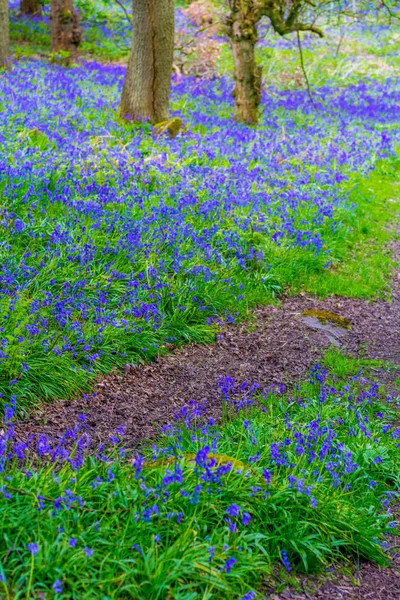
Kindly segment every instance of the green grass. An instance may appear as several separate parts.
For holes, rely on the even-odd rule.
[[[347,355],[342,353],[340,349],[333,347],[324,354],[322,361],[322,365],[328,369],[330,373],[331,373],[337,377],[345,379],[352,376],[356,376],[360,371],[369,374],[374,380],[374,375],[373,371],[382,370],[389,371],[396,370],[400,367],[389,361],[375,359],[361,358]]]
[[[395,265],[389,241],[398,237],[397,225],[400,207],[400,159],[392,161],[380,162],[372,173],[366,179],[356,175],[351,181],[352,188],[348,207],[339,212],[338,217],[340,226],[329,239],[329,246],[332,250],[330,257],[331,265],[327,270],[314,272],[305,271],[303,285],[308,292],[324,297],[332,294],[358,298],[390,298],[391,288],[391,274]],[[291,287],[292,293],[300,289],[296,281]]]
[[[226,415],[222,424],[206,423],[195,408],[186,415],[186,423],[176,423],[143,458],[122,455],[119,446],[109,447],[100,457],[88,456],[81,442],[68,460],[30,464],[14,458],[8,461],[1,477],[0,514],[0,571],[4,598],[53,597],[52,586],[57,579],[63,583],[61,598],[97,599],[118,598],[181,600],[241,598],[244,593],[261,590],[262,580],[273,573],[276,581],[293,583],[295,572],[316,573],[333,562],[367,559],[386,565],[387,560],[381,546],[390,527],[391,514],[385,514],[394,492],[399,489],[398,448],[391,421],[396,417],[395,407],[377,394],[376,388],[358,375],[345,385],[317,368],[310,380],[287,392],[248,390],[244,397],[225,386]],[[282,552],[287,552],[291,572],[281,566]],[[38,555],[31,555],[27,544],[38,543]],[[226,565],[229,558],[236,559],[228,573]],[[85,547],[94,552],[88,557]]]

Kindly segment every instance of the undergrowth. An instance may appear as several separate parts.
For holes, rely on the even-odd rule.
[[[12,438],[13,405],[8,407],[1,449],[2,461],[0,504],[0,585],[6,598],[133,598],[137,599],[262,598],[262,579],[273,571],[278,581],[290,583],[297,572],[316,573],[332,562],[367,559],[386,565],[387,535],[394,525],[390,507],[399,490],[398,456],[400,433],[392,423],[396,413],[395,399],[379,395],[378,386],[358,373],[345,384],[316,365],[307,381],[286,392],[285,387],[264,389],[227,378],[220,381],[223,422],[217,423],[198,405],[188,404],[156,442],[140,453],[124,447],[122,428],[109,442],[96,449],[85,430],[85,417],[57,444],[42,435],[33,454]]]

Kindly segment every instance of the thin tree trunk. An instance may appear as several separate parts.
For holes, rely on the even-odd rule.
[[[20,0],[20,13],[26,15],[36,16],[40,16],[42,13],[42,6],[39,0]]]
[[[234,80],[235,84],[233,93],[235,102],[234,109],[234,116],[237,121],[245,123],[256,123],[258,119],[258,109],[261,97],[262,67],[256,64],[255,53],[255,46],[257,42],[257,26],[258,18],[251,0],[230,0],[231,12],[228,23],[228,35],[231,41],[234,63]]]
[[[51,0],[51,11],[50,16],[51,24],[50,28],[51,40],[51,52],[57,52],[62,51],[69,52],[71,57],[75,57],[82,38],[82,33],[79,24],[79,17],[72,0]]]
[[[0,69],[3,67],[10,68],[10,45],[9,22],[9,13],[8,0],[0,0]]]
[[[120,113],[123,118],[127,118],[135,122],[147,121],[157,123],[168,119],[169,111],[170,82],[172,73],[174,42],[174,11],[173,0],[133,0],[133,30],[132,45],[120,105]]]

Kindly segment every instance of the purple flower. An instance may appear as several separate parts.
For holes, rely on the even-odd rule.
[[[53,586],[52,586],[55,593],[56,594],[61,594],[62,592],[62,581],[59,579],[57,579],[53,584]]]
[[[132,549],[135,549],[139,554],[143,554],[143,553],[140,547],[137,543],[135,543],[132,545]]]
[[[215,554],[215,547],[209,547],[208,549],[209,555],[210,553],[209,562],[212,562],[213,559]]]
[[[250,513],[244,512],[242,516],[242,523],[245,527],[246,526],[250,523],[251,517]]]
[[[272,476],[271,472],[267,469],[264,469],[263,472],[263,476],[267,485],[270,485],[271,481],[271,476]]]
[[[236,532],[237,528],[236,524],[230,519],[226,518],[225,517],[225,521],[228,525],[229,530],[234,533]]]
[[[283,550],[281,552],[281,561],[287,572],[290,572],[291,570],[291,564],[289,560],[287,551]]]
[[[222,568],[221,566],[221,571],[225,571],[224,570],[229,574],[232,568],[237,561],[234,557],[229,557],[225,563],[225,564]]]
[[[234,517],[232,516],[237,516],[239,515],[241,510],[240,506],[237,505],[233,503],[226,509],[226,512],[229,516]]]
[[[69,544],[71,547],[75,547],[77,545],[77,541],[76,538],[70,538],[69,540]]]
[[[39,550],[39,547],[37,543],[28,543],[27,546],[27,548],[32,555],[34,555],[38,554]]]
[[[90,547],[85,547],[84,550],[85,554],[89,557],[93,555],[94,551],[95,550],[88,548]]]
[[[255,455],[249,456],[248,460],[250,463],[254,463],[258,461],[260,457],[260,452],[257,452]]]
[[[255,597],[255,592],[251,590],[240,599],[242,600],[253,600]]]

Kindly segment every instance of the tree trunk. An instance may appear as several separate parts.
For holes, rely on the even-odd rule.
[[[51,51],[54,52],[64,51],[69,53],[71,57],[75,57],[77,53],[77,49],[82,39],[82,33],[79,24],[79,17],[77,12],[74,7],[73,0],[51,0],[51,11],[50,16],[51,24],[50,28],[51,40]]]
[[[235,102],[234,109],[234,116],[237,121],[245,123],[256,123],[258,119],[258,109],[261,97],[262,67],[256,64],[255,55],[255,46],[257,42],[257,28],[258,16],[251,0],[230,0],[231,13],[228,22],[228,35],[231,41],[234,63],[234,80],[235,84],[233,93]]]
[[[24,15],[36,16],[40,16],[42,13],[42,6],[39,0],[20,0],[20,13]]]
[[[174,42],[174,11],[173,0],[133,0],[133,32],[132,45],[123,88],[120,106],[120,116],[136,122],[149,121],[153,123],[158,123],[168,119],[169,111],[170,82],[172,73]]]
[[[9,23],[9,13],[8,0],[0,0],[0,69],[3,67],[9,68],[10,64],[10,46]]]

